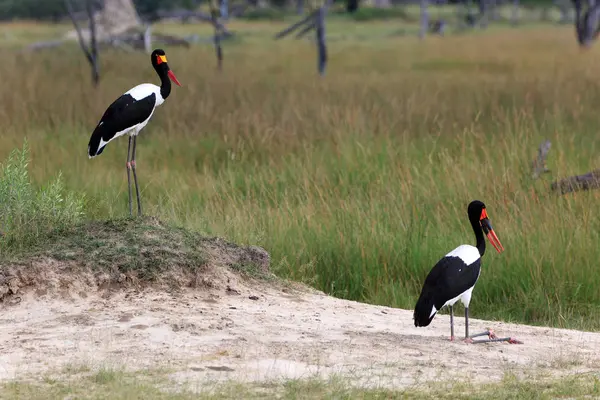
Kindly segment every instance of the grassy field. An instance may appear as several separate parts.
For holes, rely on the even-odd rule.
[[[74,365],[56,373],[41,378],[39,382],[16,381],[0,386],[0,396],[17,400],[40,400],[72,398],[101,399],[107,398],[157,400],[257,399],[267,399],[274,398],[290,400],[327,399],[357,399],[361,400],[406,399],[489,399],[508,398],[517,400],[569,398],[587,398],[600,394],[600,380],[592,374],[583,374],[560,378],[550,378],[534,374],[530,377],[520,378],[508,372],[499,383],[480,385],[448,381],[417,385],[413,388],[402,390],[392,390],[384,388],[364,389],[353,387],[352,383],[342,378],[334,377],[328,379],[310,378],[263,384],[254,384],[230,382],[222,383],[217,382],[200,387],[192,382],[180,384],[176,389],[169,391],[164,389],[171,382],[168,370],[151,370],[133,373],[112,367],[93,368]]]
[[[439,258],[458,245],[475,241],[466,218],[466,206],[473,198],[483,200],[506,252],[487,251],[471,308],[474,317],[587,329],[600,328],[599,215],[595,211],[600,195],[597,191],[559,197],[548,192],[551,179],[589,171],[599,166],[597,123],[599,49],[579,52],[572,26],[521,30],[493,29],[486,33],[419,40],[397,35],[398,26],[392,22],[353,23],[336,20],[329,26],[330,64],[325,79],[317,77],[314,45],[307,41],[283,40],[275,43],[270,37],[283,23],[232,23],[230,29],[241,33],[241,39],[225,45],[225,67],[220,75],[215,69],[214,50],[206,45],[190,49],[166,48],[170,65],[184,86],[176,88],[139,138],[138,169],[145,212],[181,225],[238,242],[263,246],[272,256],[272,269],[279,275],[305,281],[334,296],[412,309],[425,276]],[[31,28],[31,24],[17,23],[0,27],[5,39],[0,67],[0,161],[27,139],[31,150],[30,172],[40,186],[61,172],[67,187],[86,196],[85,213],[91,219],[123,216],[127,213],[126,138],[110,143],[102,156],[89,161],[86,151],[89,134],[109,103],[134,84],[157,80],[145,54],[110,51],[102,52],[102,83],[95,91],[91,85],[88,65],[76,45],[35,53],[18,53],[15,48],[50,32],[60,33],[66,26]],[[530,177],[530,163],[544,138],[553,141],[548,166],[553,172],[534,182]],[[164,25],[156,29],[181,33],[208,32],[207,27]]]

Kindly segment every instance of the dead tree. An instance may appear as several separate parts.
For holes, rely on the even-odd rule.
[[[213,3],[213,0],[209,0],[211,16],[211,22],[214,28],[214,43],[217,60],[217,67],[220,72],[222,69],[223,56],[221,44],[221,39],[222,33],[220,27],[223,25],[218,24],[217,10]]]
[[[551,147],[551,143],[548,139],[539,146],[537,157],[533,160],[532,165],[532,175],[533,179],[537,179],[542,173],[547,173],[551,171],[546,167],[546,161]]]
[[[227,20],[229,17],[229,4],[228,0],[221,0],[220,9],[220,14],[222,19]],[[211,1],[211,5],[212,7],[212,3]]]
[[[519,9],[520,5],[519,0],[513,0],[513,4],[511,16],[511,22],[513,26],[514,26],[518,25],[519,13]]]
[[[575,8],[575,27],[577,40],[580,46],[585,48],[589,47],[598,36],[600,32],[599,21],[600,23],[600,2],[587,1],[583,0],[572,0]]]
[[[428,0],[420,0],[420,27],[419,36],[421,39],[424,38],[427,32],[429,25],[428,2]]]
[[[489,21],[489,0],[479,0],[479,4],[480,18],[479,20],[481,29],[486,29],[488,25]]]
[[[326,7],[322,7],[318,9],[316,24],[316,35],[318,50],[318,70],[320,75],[324,76],[327,62],[327,51],[325,39],[325,21]]]
[[[326,4],[314,11],[304,18],[281,31],[275,34],[274,39],[278,40],[301,28],[296,35],[297,40],[313,30],[316,32],[317,55],[318,69],[320,76],[324,75],[328,60],[327,51],[325,29],[325,18],[327,10],[331,3],[331,0],[328,0]]]
[[[70,17],[75,28],[80,46],[90,64],[92,73],[92,81],[95,87],[98,85],[100,77],[99,68],[98,49],[98,45],[96,33],[96,22],[94,16],[94,7],[93,0],[86,0],[86,10],[89,22],[90,39],[89,44],[86,43],[80,26],[75,17],[73,5],[70,0],[65,0],[65,4]]]

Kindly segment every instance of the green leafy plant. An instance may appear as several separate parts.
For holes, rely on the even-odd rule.
[[[11,152],[8,158],[0,167],[0,230],[3,234],[0,243],[0,251],[6,251],[12,248],[21,248],[32,244],[52,230],[63,229],[81,220],[83,216],[84,196],[66,190],[60,173],[55,179],[45,186],[38,188],[32,183],[28,172],[29,158],[29,152],[26,140],[22,149],[16,149]]]

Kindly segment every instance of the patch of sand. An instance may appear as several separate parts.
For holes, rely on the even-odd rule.
[[[497,343],[475,345],[449,341],[449,316],[439,314],[428,328],[414,328],[411,311],[371,305],[337,299],[307,288],[259,284],[255,286],[240,280],[225,288],[173,292],[129,289],[110,293],[91,292],[86,296],[60,298],[21,293],[21,301],[0,304],[0,380],[33,377],[73,365],[111,365],[135,369],[168,367],[171,379],[176,383],[196,385],[223,380],[254,381],[271,381],[279,379],[343,376],[361,386],[404,387],[432,380],[453,379],[476,381],[498,381],[508,371],[519,374],[534,370],[561,373],[590,370],[600,365],[600,334],[494,322],[471,319],[471,332],[479,332],[490,326],[501,336],[513,336],[525,343],[520,345]],[[457,335],[464,333],[464,318],[457,316],[455,320]]]

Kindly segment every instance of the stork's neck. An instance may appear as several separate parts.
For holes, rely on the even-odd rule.
[[[157,70],[157,74],[159,75],[161,81],[160,92],[161,95],[163,99],[165,99],[170,95],[171,89],[171,82],[169,78],[166,70],[162,69],[161,70]]]
[[[485,252],[486,248],[485,238],[484,237],[480,222],[478,217],[469,217],[476,239],[476,247],[478,250],[480,254],[480,256],[483,256]]]

